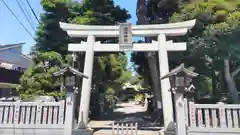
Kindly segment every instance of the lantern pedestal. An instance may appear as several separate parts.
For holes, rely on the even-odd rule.
[[[175,104],[175,108],[177,112],[176,115],[176,125],[177,135],[186,135],[186,124],[185,124],[181,122],[185,122],[185,112],[184,107],[185,109],[184,105],[185,107],[184,102],[183,93],[176,93],[174,94]]]
[[[73,135],[93,135],[93,133],[92,129],[74,129],[73,131]]]

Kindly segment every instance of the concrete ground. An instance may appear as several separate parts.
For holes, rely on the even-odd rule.
[[[158,123],[151,119],[151,118],[146,111],[146,106],[144,106],[136,104],[136,102],[130,102],[126,103],[121,103],[117,104],[116,109],[111,113],[103,117],[102,119],[98,120],[92,120],[89,124],[89,125],[94,131],[94,135],[112,135],[112,124],[113,122],[118,123],[130,124],[131,123],[138,123],[138,135],[159,135],[159,131],[162,129]]]

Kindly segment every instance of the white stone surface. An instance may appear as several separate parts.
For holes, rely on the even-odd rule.
[[[74,128],[73,133],[72,135],[93,135],[93,131],[89,129],[75,129]]]
[[[186,34],[188,30],[192,28],[195,24],[195,21],[197,20],[192,20],[188,21],[176,23],[168,24],[144,25],[132,25],[132,35],[137,36],[156,36],[159,34],[164,34],[168,36],[175,36],[182,35]],[[69,24],[60,22],[60,26],[63,30],[67,31],[68,35],[72,37],[86,37],[89,35],[94,35],[97,37],[118,37],[119,35],[119,26],[105,26],[83,25]]]
[[[160,48],[157,41],[151,41],[154,43],[134,43],[132,48],[130,48],[130,51],[144,52],[151,51],[158,51]],[[102,44],[99,42],[95,42],[94,45],[94,52],[117,52],[122,51],[120,46],[118,45],[120,44]],[[68,51],[73,52],[84,52],[87,50],[88,46],[87,42],[81,42],[80,44],[74,43],[69,44],[68,49]],[[186,50],[186,44],[185,42],[181,42],[177,43],[168,42],[166,45],[167,49],[167,51],[182,51]]]
[[[172,29],[185,28],[190,29],[195,25],[196,19],[182,22],[172,23],[164,24],[160,24],[142,25],[132,25],[132,30],[142,30],[163,29]],[[119,30],[119,26],[117,25],[111,25],[113,26],[105,25],[86,25],[70,24],[62,22],[59,22],[60,26],[65,30],[88,30],[96,30],[100,31],[107,30]]]
[[[169,91],[171,86],[170,87],[170,82],[169,78],[167,78],[160,81],[161,85],[161,91],[163,106],[164,124],[164,128],[167,129],[169,124],[173,122],[173,106],[171,92]],[[159,47],[160,47],[159,52],[159,62],[160,74],[160,78],[169,73],[168,55],[166,45],[166,37],[164,34],[160,34],[158,37]]]
[[[185,106],[184,102],[183,93],[179,94],[181,93],[176,93],[175,95],[174,93],[175,109],[176,111],[177,109],[176,118],[176,127],[177,135],[187,135],[186,127],[186,123],[184,123],[186,115],[185,114]]]
[[[83,121],[86,126],[88,123],[89,108],[90,102],[91,91],[92,77],[93,65],[94,59],[94,55],[93,46],[95,42],[95,37],[93,35],[89,35],[87,41],[88,45],[88,49],[86,50],[84,66],[84,74],[89,77],[87,78],[83,78],[82,85],[81,93],[82,97],[81,95],[80,108],[79,113],[79,118],[83,118]]]
[[[174,29],[158,30],[142,30],[132,31],[132,35],[137,36],[147,36],[145,35],[151,36],[155,36],[159,34],[166,34],[168,36],[179,36],[184,35],[186,34],[188,30],[185,28],[181,28],[183,29]],[[105,33],[103,33],[100,31],[84,31],[72,30],[68,30],[67,32],[69,36],[74,37],[86,37],[88,35],[95,35],[97,37],[117,37],[119,36],[119,32],[117,31],[105,31]]]

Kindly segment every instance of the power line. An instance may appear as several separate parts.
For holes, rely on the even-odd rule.
[[[31,20],[30,20],[28,15],[27,14],[24,10],[19,2],[19,0],[16,0],[17,3],[19,8],[20,8],[21,11],[24,15],[27,20],[27,21],[32,29],[34,30],[32,31],[35,31],[35,27],[34,26],[31,22]]]
[[[16,15],[5,2],[6,1],[2,0],[3,3],[12,14],[18,21],[20,24],[30,36],[34,39],[35,39],[33,36],[23,24],[21,21]]]
[[[38,22],[39,24],[40,22],[38,18],[30,4],[28,0],[26,0],[26,1],[28,5],[31,10],[31,11],[33,14],[35,18]]]
[[[35,23],[32,17],[31,12],[30,14],[26,7],[26,3],[25,5],[24,2],[20,0],[19,1],[21,4],[23,8],[27,14],[31,21],[34,26],[35,24]]]

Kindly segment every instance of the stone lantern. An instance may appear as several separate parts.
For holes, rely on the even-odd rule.
[[[69,66],[63,69],[60,69],[60,70],[52,74],[57,77],[61,77],[62,81],[61,90],[62,92],[65,87],[66,89],[66,91],[69,92],[75,92],[75,90],[79,89],[76,86],[76,79],[77,75],[79,77],[89,78],[87,76],[73,68]]]
[[[71,110],[75,108],[76,108],[75,99],[76,98],[75,93],[77,92],[78,88],[77,86],[76,88],[76,77],[81,77],[89,79],[88,78],[88,77],[82,73],[73,68],[69,66],[67,67],[62,69],[52,74],[56,77],[60,77],[61,79],[61,92],[65,92],[63,91],[66,90],[66,94],[67,93],[65,101],[66,105],[66,111]],[[74,122],[72,121],[71,123],[65,124],[68,125],[70,131],[71,130],[72,130],[74,125],[73,124]],[[74,119],[75,113],[75,111],[72,111],[72,114],[67,117],[73,119]],[[78,109],[74,109],[76,110]]]
[[[184,64],[181,64],[181,65],[177,67],[170,72],[166,75],[161,78],[162,79],[169,78],[171,83],[171,87],[170,91],[174,93],[174,94],[177,93],[183,93],[191,91],[193,86],[191,85],[192,79],[193,78],[198,76],[198,74],[192,71],[185,68],[184,69]]]
[[[194,87],[195,86],[191,85],[192,78],[197,77],[198,75],[198,74],[185,68],[183,63],[181,65],[174,69],[166,75],[161,78],[162,79],[169,78],[171,83],[171,87],[170,91],[174,94],[175,108],[176,120],[176,125],[177,135],[186,135],[186,124],[182,124],[185,123],[185,116],[184,94],[188,92],[192,92]]]

